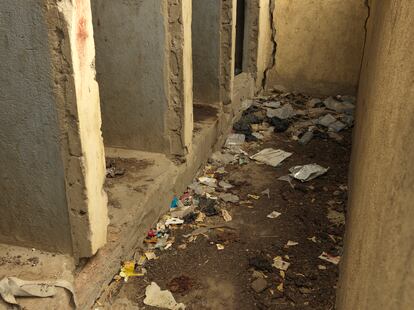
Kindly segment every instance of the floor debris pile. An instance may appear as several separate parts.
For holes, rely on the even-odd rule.
[[[271,96],[256,98],[246,104],[246,109],[228,137],[222,150],[215,152],[184,193],[178,193],[171,202],[170,209],[147,234],[143,246],[138,249],[133,260],[125,260],[111,287],[117,294],[111,294],[112,300],[103,301],[110,304],[126,298],[140,307],[147,305],[167,309],[257,309],[290,308],[333,309],[338,269],[342,250],[347,194],[346,179],[350,152],[351,132],[355,99],[348,96],[341,96],[319,99],[296,93],[276,93]]]

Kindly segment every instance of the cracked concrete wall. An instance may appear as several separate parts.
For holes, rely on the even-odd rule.
[[[360,310],[379,309],[414,309],[414,175],[414,140],[413,136],[414,128],[414,2],[401,0],[393,1],[371,1],[371,16],[368,21],[368,34],[361,75],[357,109],[350,179],[350,196],[347,219],[344,255],[341,265],[341,276],[337,300],[337,308],[345,310],[350,309]]]
[[[194,84],[194,100],[201,103],[214,103],[220,101],[220,81],[219,77],[220,61],[220,28],[221,0],[213,0],[209,1],[201,0],[193,0],[192,28],[193,60]]]
[[[304,0],[300,1],[280,0],[270,0],[271,16],[273,20],[272,29],[276,49],[271,47],[275,55],[265,71],[267,70],[265,85],[267,89],[271,89],[278,85],[290,90],[298,90],[317,95],[332,94],[356,94],[365,35],[364,26],[368,12],[363,0],[332,0],[328,1],[320,0]]]
[[[5,105],[1,112],[0,157],[3,175],[0,179],[1,194],[0,238],[2,242],[73,254],[77,257],[91,256],[106,242],[106,196],[102,189],[105,172],[100,124],[99,97],[93,69],[94,51],[90,19],[90,10],[86,1],[61,1],[58,8],[56,1],[48,0],[15,1],[7,0],[0,3],[0,30],[3,40],[0,50],[2,57],[0,82],[1,86],[0,100]]]
[[[100,86],[104,141],[106,146],[166,153],[169,153],[169,140],[165,121],[168,108],[168,57],[166,53],[167,35],[168,29],[166,29],[167,19],[166,0],[134,0],[120,1],[92,0],[95,37],[97,56],[97,78]]]

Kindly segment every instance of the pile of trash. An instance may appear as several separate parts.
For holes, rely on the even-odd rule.
[[[244,136],[245,141],[251,141],[264,140],[270,137],[271,133],[287,132],[292,139],[303,145],[308,144],[314,137],[325,138],[331,138],[341,142],[342,138],[339,133],[344,129],[352,127],[354,122],[355,98],[351,96],[343,96],[329,97],[325,99],[313,98],[301,94],[289,93],[278,93],[268,97],[260,97],[252,100],[247,104],[248,108],[243,113],[241,118],[233,127],[234,132]]]

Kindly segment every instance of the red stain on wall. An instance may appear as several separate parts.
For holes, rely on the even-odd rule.
[[[83,0],[76,0],[76,14],[77,18],[76,29],[76,34],[77,48],[80,59],[80,65],[82,70],[83,65],[85,62],[87,40],[89,36],[88,30],[87,9],[84,4],[86,2]]]

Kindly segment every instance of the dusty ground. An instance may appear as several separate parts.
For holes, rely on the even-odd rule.
[[[293,155],[276,168],[252,161],[242,165],[237,162],[225,165],[213,164],[206,170],[219,180],[225,180],[236,187],[226,191],[241,197],[239,203],[218,202],[217,207],[228,211],[232,217],[227,228],[214,229],[190,242],[186,235],[202,225],[225,223],[221,214],[207,218],[203,223],[192,223],[174,227],[171,232],[173,244],[169,250],[155,250],[158,259],[149,261],[144,265],[148,273],[143,277],[130,278],[128,282],[114,281],[100,302],[113,309],[155,309],[143,303],[146,287],[154,281],[163,289],[169,289],[177,301],[185,304],[188,309],[334,309],[335,291],[338,275],[338,266],[317,258],[323,251],[339,257],[342,253],[343,220],[328,219],[328,213],[338,215],[344,214],[347,197],[347,171],[349,163],[351,139],[351,129],[340,131],[341,142],[327,136],[319,125],[320,131],[308,145],[301,145],[293,139],[291,132],[275,133],[263,141],[246,142],[242,147],[250,156],[267,147],[293,152]],[[290,167],[313,163],[330,168],[327,174],[305,183],[294,180],[291,184],[277,179],[288,174]],[[273,258],[279,256],[291,264],[285,273],[272,266]],[[266,287],[262,292],[256,292],[252,287],[252,282],[261,277],[265,279]],[[309,97],[290,98],[296,108],[303,108]],[[266,216],[273,211],[281,212],[280,216],[272,220]],[[223,165],[227,174],[213,173]],[[298,242],[296,246],[287,246],[288,241]],[[303,117],[295,117],[292,122],[303,120]],[[261,192],[270,190],[270,198]],[[217,244],[223,245],[224,249],[218,251]],[[261,196],[257,200],[247,195]]]

